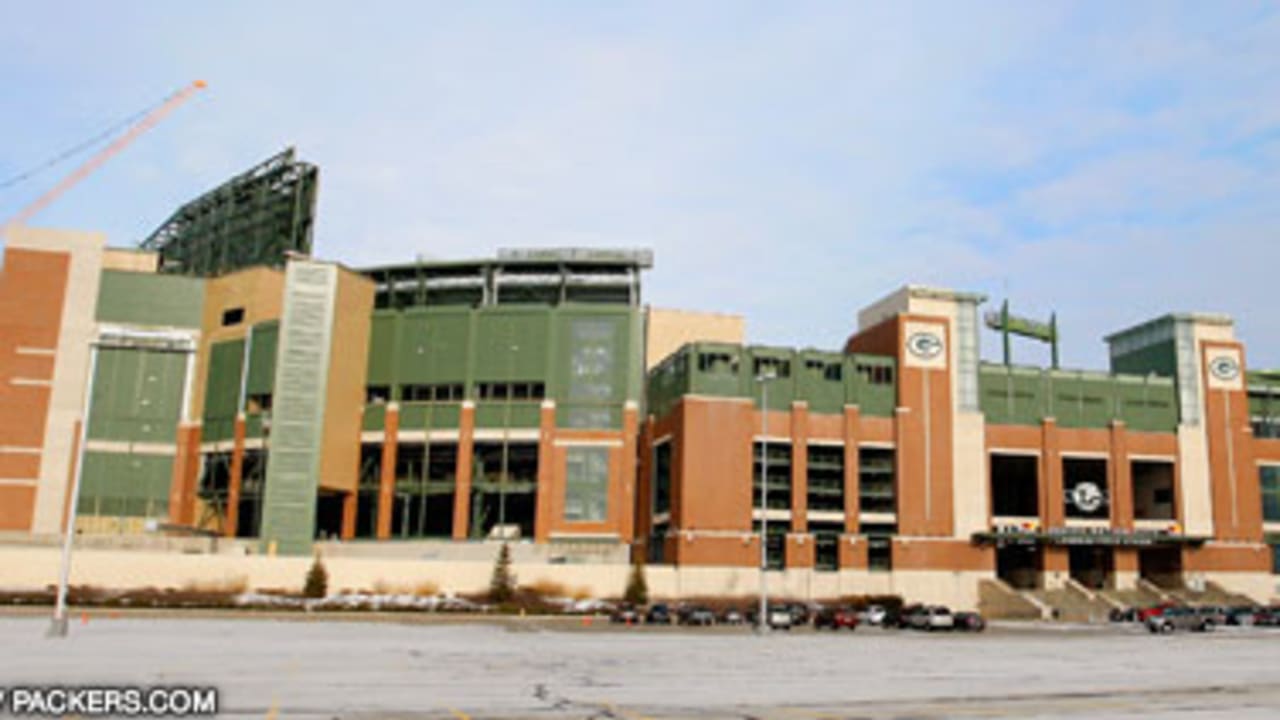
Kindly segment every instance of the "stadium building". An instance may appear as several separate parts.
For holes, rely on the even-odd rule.
[[[994,364],[979,358],[981,295],[909,285],[861,311],[844,348],[819,350],[748,345],[739,316],[652,309],[641,300],[642,276],[654,263],[646,250],[511,250],[472,261],[416,261],[356,270],[311,257],[318,171],[285,152],[186,204],[136,249],[110,248],[98,234],[21,228],[10,232],[0,278],[0,530],[13,535],[55,536],[68,522],[77,472],[76,531],[84,535],[209,534],[243,539],[256,553],[306,554],[319,539],[380,551],[394,541],[458,549],[493,539],[635,557],[679,570],[684,593],[753,591],[764,534],[768,567],[779,592],[812,597],[884,591],[969,605],[1006,600],[1041,608],[1111,602],[1173,588],[1272,598],[1280,543],[1280,373],[1250,372],[1229,317],[1171,314],[1111,335],[1108,373]]]

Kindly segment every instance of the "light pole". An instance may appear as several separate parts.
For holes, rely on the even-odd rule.
[[[195,346],[194,340],[189,334],[164,331],[153,331],[102,325],[97,338],[89,342],[89,362],[75,464],[64,533],[59,580],[54,611],[47,637],[66,637],[68,632],[67,600],[72,554],[86,451],[99,351],[102,347],[185,354],[187,358],[186,369],[190,372]],[[191,385],[188,381],[184,386],[181,404],[183,421],[189,406]]]
[[[761,450],[761,491],[760,510],[761,514],[760,547],[760,564],[759,617],[758,632],[764,634],[769,630],[767,610],[768,528],[768,414],[767,393],[768,383],[776,378],[776,373],[771,369],[767,369],[754,378],[761,388],[762,437]]]

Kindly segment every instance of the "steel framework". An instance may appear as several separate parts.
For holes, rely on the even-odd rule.
[[[289,253],[310,255],[318,184],[318,169],[313,165],[295,160],[293,148],[289,148],[182,206],[141,244],[141,248],[160,252],[160,272],[208,277],[217,276],[243,268],[262,265],[282,268]]]

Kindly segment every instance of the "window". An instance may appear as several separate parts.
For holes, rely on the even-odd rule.
[[[401,443],[396,447],[395,470],[395,489],[393,499],[391,536],[403,538],[422,537],[451,537],[455,507],[457,452],[457,446],[451,443]]]
[[[758,376],[771,372],[778,378],[786,378],[790,377],[790,361],[785,359],[769,357],[757,357],[753,359],[753,375]]]
[[[485,382],[477,383],[476,388],[478,398],[482,400],[542,400],[545,396],[545,384],[541,382],[524,381],[520,382]]]
[[[1280,575],[1280,544],[1271,544],[1272,560],[1272,574]]]
[[[1135,461],[1131,465],[1134,515],[1134,519],[1175,520],[1174,489],[1174,466],[1172,462],[1164,461]]]
[[[245,313],[244,308],[234,308],[223,310],[221,326],[225,327],[237,325],[243,322]]]
[[[770,570],[783,570],[786,566],[785,559],[786,537],[790,530],[790,521],[769,520],[767,527],[766,550],[766,568]],[[759,537],[761,530],[761,522],[757,519],[753,524],[753,532]]]
[[[807,505],[809,511],[844,511],[844,446],[809,445],[807,449],[808,462],[807,493]]]
[[[444,384],[412,384],[400,386],[400,399],[404,402],[439,402],[460,401],[463,397],[463,385],[459,383],[448,383]]]
[[[876,524],[862,524],[860,530],[867,539],[867,549],[868,570],[874,572],[888,572],[892,570],[892,538],[896,531],[896,525]]]
[[[718,353],[706,352],[698,354],[698,371],[703,372],[734,375],[738,373],[738,362],[730,353]]]
[[[1280,466],[1270,465],[1259,466],[1263,519],[1267,522],[1280,522]]]
[[[565,521],[586,522],[603,522],[607,516],[609,473],[609,449],[605,447],[569,447],[566,451],[566,481],[564,515]]]
[[[837,382],[841,382],[843,378],[842,367],[841,363],[837,361],[830,362],[825,360],[811,358],[804,361],[805,368],[809,373],[821,376],[824,381]]]
[[[864,447],[859,449],[859,495],[860,513],[896,513],[895,468],[894,450],[890,448],[880,448]]]
[[[855,367],[856,372],[864,378],[865,382],[875,385],[893,385],[893,367],[885,365],[860,364]]]
[[[813,536],[815,547],[815,571],[836,571],[839,567],[839,543],[843,525],[839,523],[811,523],[809,529]]]
[[[1077,519],[1105,519],[1109,517],[1108,483],[1107,478],[1108,471],[1107,460],[1099,458],[1068,458],[1063,458],[1063,481],[1065,517]]]
[[[390,401],[391,397],[391,388],[387,385],[371,385],[366,387],[366,404],[371,405],[380,404],[384,404]]]
[[[663,442],[653,448],[653,511],[654,515],[669,512],[671,504],[671,447],[670,442]]]
[[[990,459],[990,485],[993,517],[1039,517],[1038,478],[1038,469],[1039,457],[1030,455],[1011,455],[991,454]]]
[[[767,508],[789,510],[791,506],[791,445],[784,442],[770,442],[768,446],[768,489]],[[758,509],[761,503],[761,480],[764,469],[764,443],[756,442],[754,446],[753,493],[753,508]]]
[[[249,413],[264,412],[269,412],[272,407],[272,394],[268,393],[259,393],[257,394],[249,394],[246,399]]]

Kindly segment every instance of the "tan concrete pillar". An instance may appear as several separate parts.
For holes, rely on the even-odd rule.
[[[379,483],[378,502],[375,534],[378,539],[389,539],[391,535],[392,517],[396,476],[396,462],[398,446],[399,410],[397,403],[389,403],[384,414],[384,436]]]

